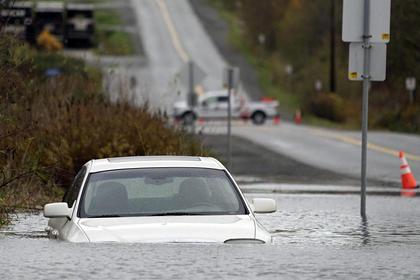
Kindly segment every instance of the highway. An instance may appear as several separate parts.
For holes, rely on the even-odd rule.
[[[144,88],[138,90],[137,94],[143,95],[137,99],[147,99],[151,107],[166,111],[171,114],[171,104],[178,99],[185,98],[185,90],[179,90],[180,86],[176,80],[176,76],[185,63],[191,59],[202,69],[206,71],[206,77],[202,84],[204,90],[220,89],[222,82],[222,70],[227,65],[226,61],[219,52],[204,29],[187,0],[168,1],[162,0],[131,0],[131,4],[136,13],[146,56],[146,69],[139,69],[136,74],[143,82]],[[360,176],[360,132],[337,130],[306,126],[298,126],[291,123],[283,122],[279,126],[268,125],[260,127],[238,123],[233,129],[233,134],[242,137],[276,152],[301,162],[318,168],[356,177]],[[407,157],[414,173],[420,178],[420,137],[411,135],[385,132],[371,132],[369,136],[368,169],[368,179],[396,184],[399,180],[399,161],[397,155],[399,150],[407,151]],[[218,134],[225,133],[224,127],[216,123],[209,123],[202,127],[203,133]],[[244,94],[249,95],[242,90]]]

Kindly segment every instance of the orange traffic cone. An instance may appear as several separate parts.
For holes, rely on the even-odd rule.
[[[404,197],[415,197],[416,195],[416,191],[413,189],[402,189],[401,192],[401,196]]]
[[[414,176],[411,171],[410,167],[406,159],[405,155],[403,151],[400,151],[399,156],[401,163],[400,169],[401,173],[401,177],[402,187],[404,189],[414,189],[419,187]]]
[[[279,125],[281,120],[280,118],[281,117],[277,115],[277,117],[276,115],[273,119],[273,125]]]
[[[198,124],[200,125],[204,125],[205,123],[205,119],[200,117],[198,120]]]
[[[301,124],[302,120],[302,115],[300,109],[296,110],[294,118],[295,124]]]

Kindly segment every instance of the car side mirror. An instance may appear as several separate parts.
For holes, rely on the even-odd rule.
[[[276,212],[277,208],[276,202],[274,199],[266,198],[253,198],[252,201],[253,209],[255,213],[271,213]]]
[[[72,210],[73,209],[69,208],[66,202],[57,202],[59,203],[54,203],[46,204],[44,207],[44,217],[49,218],[62,218],[66,217],[70,219],[71,218]]]

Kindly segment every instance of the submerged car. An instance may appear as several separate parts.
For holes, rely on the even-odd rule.
[[[256,219],[254,213],[268,213],[276,211],[276,200],[265,198],[254,198],[251,203],[246,200],[228,170],[217,159],[200,157],[166,156],[145,156],[143,157],[129,157],[92,160],[85,164],[76,176],[72,185],[64,196],[63,202],[46,204],[44,208],[44,216],[50,218],[46,229],[50,237],[75,242],[194,242],[243,243],[271,243],[271,236]]]

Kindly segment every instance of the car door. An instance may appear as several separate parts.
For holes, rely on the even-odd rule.
[[[223,119],[227,119],[228,115],[228,108],[229,106],[228,101],[228,96],[226,95],[222,95],[217,97],[217,109],[215,112],[215,117],[218,118]],[[238,99],[233,95],[231,97],[231,111],[232,117],[238,117],[240,112],[240,104]]]
[[[199,105],[199,111],[198,113],[199,117],[208,118],[213,118],[216,116],[217,108],[217,97],[212,96],[202,100]]]

